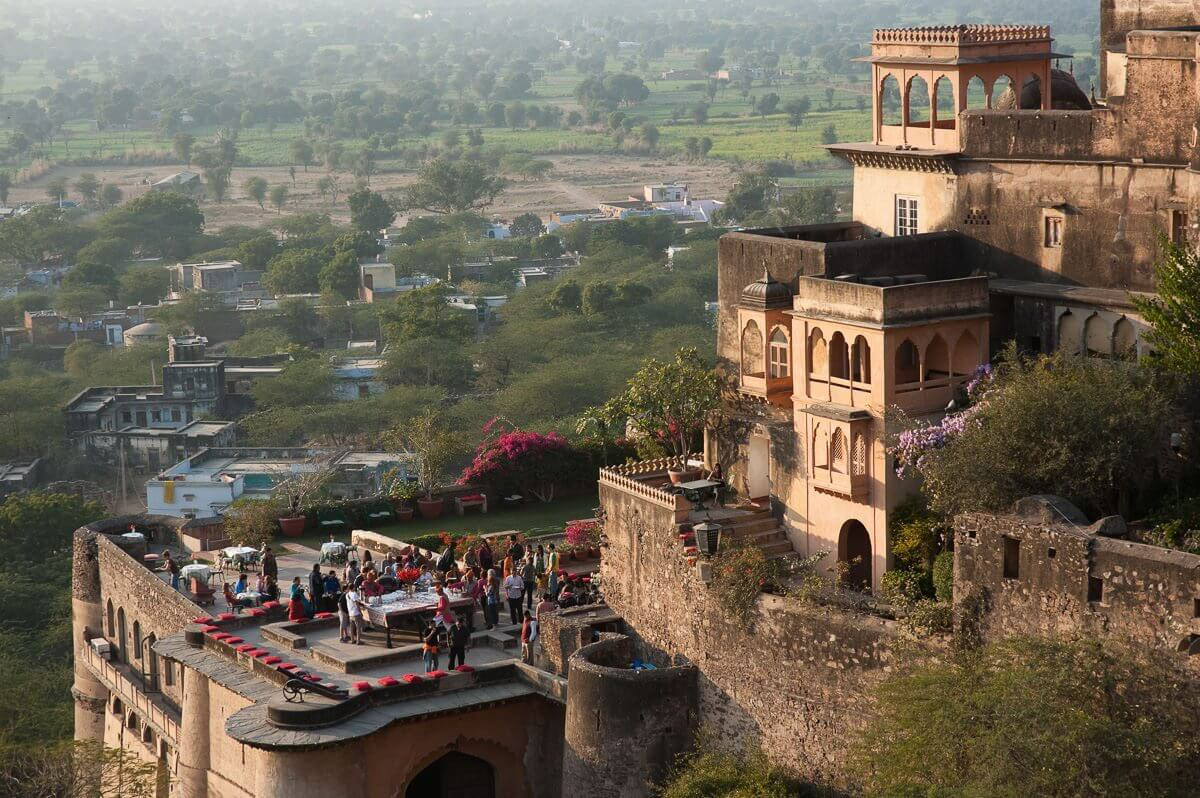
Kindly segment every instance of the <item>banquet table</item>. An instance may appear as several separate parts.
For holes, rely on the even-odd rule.
[[[372,626],[384,629],[386,633],[387,647],[392,648],[391,630],[411,629],[419,632],[422,624],[436,613],[438,597],[434,591],[420,592],[410,596],[402,590],[386,594],[380,597],[379,603],[359,602],[365,616]],[[464,619],[469,629],[472,625],[472,611],[475,601],[469,596],[463,596],[448,592],[450,610]]]
[[[223,548],[222,554],[226,560],[232,563],[243,564],[249,561],[257,554],[257,549],[250,547],[238,546]]]

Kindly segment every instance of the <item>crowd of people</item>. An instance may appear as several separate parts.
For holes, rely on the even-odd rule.
[[[315,562],[306,578],[294,576],[288,593],[288,618],[292,621],[308,620],[318,613],[335,613],[339,620],[339,638],[342,643],[363,645],[366,620],[362,604],[398,589],[403,582],[413,582],[417,589],[432,590],[437,599],[433,617],[421,627],[420,636],[426,672],[438,669],[440,649],[448,648],[450,669],[463,664],[471,641],[471,619],[476,609],[481,610],[488,630],[501,626],[501,610],[507,606],[509,626],[519,626],[523,660],[532,661],[542,615],[557,608],[590,604],[599,600],[587,577],[570,577],[562,570],[555,544],[527,545],[511,534],[497,553],[486,539],[463,553],[461,567],[451,541],[438,556],[431,556],[412,545],[395,555],[388,553],[377,563],[370,551],[363,550],[361,562],[351,556],[341,572]],[[253,582],[243,570],[235,583],[224,582],[224,598],[232,610],[269,600],[279,600],[278,566],[270,546],[264,545],[259,557],[261,568]],[[474,601],[468,611],[456,613],[451,609],[448,588]]]

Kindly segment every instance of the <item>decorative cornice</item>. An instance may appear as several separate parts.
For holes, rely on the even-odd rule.
[[[1046,25],[1016,25],[961,24],[957,25],[874,29],[872,44],[986,44],[1010,42],[1030,42],[1050,39],[1050,27]]]
[[[945,174],[954,174],[953,159],[943,156],[923,156],[904,151],[888,152],[870,152],[848,149],[839,149],[830,147],[830,153],[845,158],[855,166]]]

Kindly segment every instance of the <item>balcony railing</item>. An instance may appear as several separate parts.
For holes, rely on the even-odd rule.
[[[164,739],[173,747],[178,744],[180,715],[178,710],[170,706],[163,697],[145,694],[142,682],[131,674],[129,667],[112,663],[89,646],[84,646],[76,652],[97,678],[129,708],[135,711]]]
[[[615,487],[665,508],[675,511],[686,511],[691,507],[690,503],[684,498],[660,487],[655,482],[660,482],[656,477],[667,479],[666,470],[679,466],[682,458],[657,458],[623,465],[601,468],[599,475],[599,484]],[[698,458],[698,453],[682,459]]]

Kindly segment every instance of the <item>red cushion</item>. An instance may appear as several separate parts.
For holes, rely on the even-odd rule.
[[[271,656],[270,651],[265,649],[257,649],[253,654],[254,658],[264,659]]]
[[[229,635],[225,638],[225,642],[229,644],[234,645],[244,642],[243,638],[231,635]]]
[[[266,609],[271,609],[280,606],[280,602],[273,600],[264,602],[261,606]]]
[[[243,644],[236,647],[235,650],[240,653],[245,653],[250,654],[256,648],[254,644]]]
[[[278,663],[282,660],[279,656],[271,655],[263,658],[263,662],[268,665],[273,665]]]
[[[428,672],[426,675],[428,678],[437,679],[450,675],[445,671],[439,669]]]
[[[290,662],[286,662],[279,665],[278,668],[285,671],[294,671],[298,666]]]
[[[398,680],[391,676],[386,676],[379,679],[378,682],[379,685],[384,687],[393,686],[399,684]]]
[[[211,623],[213,619],[208,616],[203,616],[192,619],[192,623],[207,624]]]
[[[373,688],[369,681],[357,681],[353,683],[353,688],[360,691],[369,691]]]
[[[333,613],[327,612],[317,612],[314,617],[317,619],[322,619],[329,618],[333,617]]]
[[[401,677],[401,680],[409,684],[411,684],[423,681],[421,676],[414,674],[406,674]]]
[[[219,620],[232,620],[237,617],[232,613],[227,612],[223,612],[218,615]]]
[[[303,678],[308,681],[313,682],[319,682],[322,678],[314,674],[305,674]]]
[[[253,616],[261,616],[265,615],[266,611],[260,608],[250,608],[247,613]]]
[[[208,624],[201,627],[201,631],[204,633],[208,633],[215,632],[219,631],[219,627],[214,625]]]
[[[225,632],[212,632],[210,635],[213,639],[218,640],[224,640],[233,636],[229,633]]]
[[[323,687],[332,690],[338,689],[336,684],[329,682],[322,682],[321,685]]]
[[[476,493],[462,496],[459,498],[463,501],[482,501],[485,497],[481,494]]]
[[[459,672],[466,673],[471,673],[475,671],[474,667],[466,664],[462,664],[453,669]]]
[[[592,579],[590,576],[585,576],[583,577],[582,577],[581,581],[585,583],[591,583]]]

